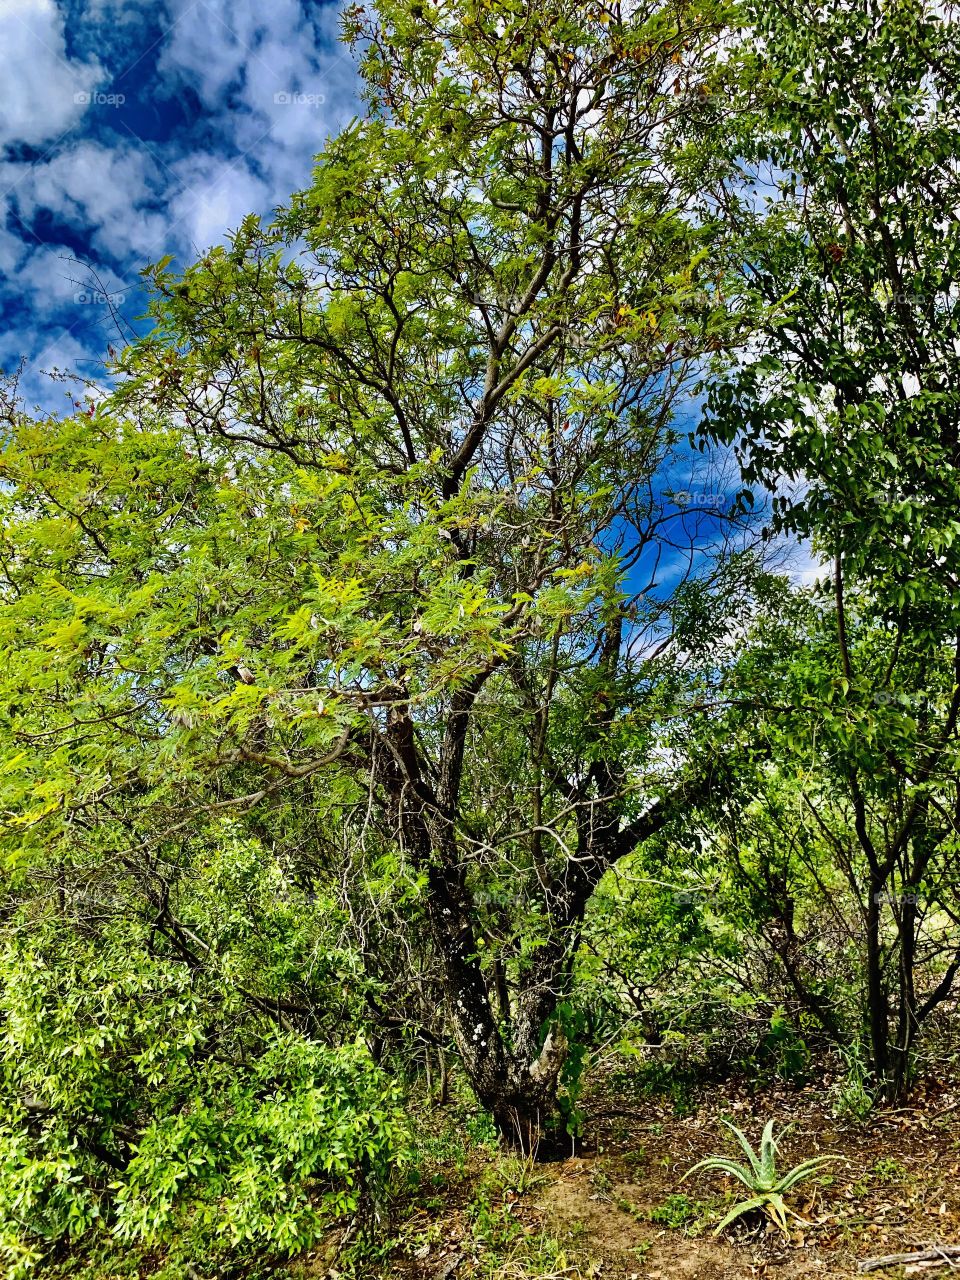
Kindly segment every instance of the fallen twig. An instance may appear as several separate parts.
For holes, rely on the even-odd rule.
[[[863,1260],[858,1265],[858,1273],[864,1273],[909,1263],[928,1262],[939,1262],[944,1265],[952,1266],[951,1258],[960,1258],[960,1245],[945,1245],[943,1246],[933,1246],[925,1250],[908,1253],[904,1253]]]

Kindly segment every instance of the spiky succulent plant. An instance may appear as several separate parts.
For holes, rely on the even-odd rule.
[[[839,1157],[826,1155],[809,1158],[784,1173],[778,1172],[776,1162],[779,1148],[773,1132],[775,1123],[771,1119],[764,1128],[757,1153],[744,1133],[728,1120],[721,1120],[737,1140],[749,1161],[745,1165],[721,1154],[705,1158],[688,1170],[681,1182],[697,1171],[714,1171],[726,1173],[738,1180],[751,1193],[748,1197],[734,1205],[717,1226],[714,1233],[719,1235],[732,1221],[753,1210],[764,1210],[785,1235],[789,1237],[788,1215],[800,1221],[804,1220],[786,1205],[784,1196],[802,1181]]]

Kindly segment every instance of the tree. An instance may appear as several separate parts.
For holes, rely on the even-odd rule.
[[[733,131],[712,130],[719,176],[708,188],[725,215],[730,291],[769,316],[763,339],[710,386],[707,432],[712,438],[738,444],[747,482],[759,481],[775,495],[776,528],[809,538],[830,564],[836,642],[823,692],[847,703],[842,730],[830,743],[831,769],[845,795],[863,874],[873,1071],[885,1091],[897,1097],[908,1074],[905,1059],[918,1019],[910,956],[919,926],[914,906],[935,849],[955,827],[957,811],[952,789],[953,745],[960,706],[960,599],[957,554],[960,442],[957,431],[958,362],[958,226],[944,213],[957,205],[960,85],[956,7],[909,0],[851,6],[782,0],[772,6],[746,5],[743,18],[757,37],[723,68],[741,124]],[[916,737],[900,755],[900,728],[886,752],[880,750],[882,711],[876,699],[914,719]],[[883,976],[892,922],[901,946],[902,980],[895,1014],[891,1014]],[[850,630],[872,633],[874,646],[860,649]],[[889,882],[904,877],[892,908]],[[943,702],[943,665],[952,673]],[[877,822],[892,824],[878,841]]]
[[[900,1101],[912,1079],[915,1053],[928,1022],[950,997],[959,968],[955,934],[960,916],[960,864],[957,857],[958,752],[954,656],[948,648],[937,656],[874,616],[870,598],[848,595],[847,643],[858,680],[847,686],[839,659],[835,611],[828,600],[799,597],[765,620],[745,647],[728,679],[732,705],[723,731],[740,744],[742,801],[717,820],[713,843],[730,864],[733,882],[751,901],[755,929],[774,958],[794,1003],[819,1030],[844,1049],[866,1043],[877,1093]]]
[[[4,453],[4,604],[7,846],[24,874],[57,865],[68,903],[92,867],[124,866],[145,912],[183,957],[204,958],[203,928],[177,917],[171,889],[186,848],[219,841],[227,823],[255,824],[267,850],[293,828],[301,861],[349,876],[359,858],[388,855],[422,911],[448,1024],[469,1080],[503,1133],[528,1143],[551,1112],[568,1045],[562,1014],[586,903],[606,871],[712,783],[656,756],[657,726],[685,689],[670,643],[674,615],[723,630],[724,596],[741,597],[748,560],[735,575],[707,550],[742,523],[731,493],[723,514],[671,503],[662,478],[677,442],[672,410],[703,354],[730,340],[738,325],[700,272],[711,229],[695,217],[675,125],[702,100],[701,68],[722,32],[723,11],[708,1],[618,6],[385,3],[347,11],[348,36],[360,45],[369,113],[325,146],[311,184],[266,228],[255,219],[180,275],[165,260],[152,269],[154,331],[119,358],[117,391],[64,423],[17,421]],[[674,597],[656,587],[657,564],[673,558]]]

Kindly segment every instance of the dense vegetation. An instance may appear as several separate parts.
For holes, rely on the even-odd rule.
[[[0,924],[0,1248],[8,1275],[25,1278],[110,1238],[165,1275],[212,1274],[294,1254],[336,1231],[370,1257],[384,1238],[391,1199],[422,1160],[410,1108],[455,1099],[524,1153],[580,1133],[592,1054],[670,1061],[800,1081],[825,1061],[844,1063],[843,1103],[859,1113],[897,1102],[951,1050],[960,955],[960,293],[960,36],[949,3],[651,0],[624,7],[567,0],[385,0],[343,15],[366,90],[366,113],[320,152],[311,183],[266,225],[254,218],[184,271],[152,266],[152,332],[116,357],[110,393],[90,387],[68,419],[26,413],[11,382],[4,397],[0,558],[2,893]],[[813,555],[821,581],[799,586],[789,562]]]

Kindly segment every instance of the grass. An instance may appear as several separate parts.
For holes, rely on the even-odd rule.
[[[659,1205],[650,1211],[650,1221],[674,1229],[689,1229],[701,1220],[706,1208],[703,1202],[693,1201],[683,1193],[676,1193],[669,1196]]]

